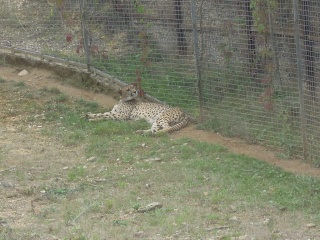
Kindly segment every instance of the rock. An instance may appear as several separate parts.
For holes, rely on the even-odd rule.
[[[153,158],[149,158],[143,161],[150,163],[153,162],[161,162],[161,158],[155,157]]]
[[[138,208],[137,211],[137,212],[142,213],[143,213],[147,212],[152,211],[158,208],[162,208],[162,204],[158,202],[154,202],[147,205],[148,206]]]
[[[4,225],[7,224],[7,221],[4,219],[0,217],[0,225]]]
[[[230,211],[233,212],[237,212],[238,209],[237,206],[231,205],[230,207]]]
[[[235,216],[234,216],[230,218],[230,221],[235,222],[239,222],[239,219]]]
[[[96,161],[96,158],[95,157],[91,157],[86,160],[88,162],[92,162]]]
[[[134,237],[137,238],[142,238],[146,236],[145,232],[141,231],[137,231],[139,232],[134,233]]]
[[[265,218],[262,222],[262,223],[267,225],[268,224],[270,223],[271,219],[269,218]]]
[[[280,207],[279,210],[285,212],[283,211],[287,211],[287,207]]]
[[[247,239],[247,235],[243,235],[243,236],[236,237],[232,237],[231,240],[246,240]]]
[[[0,186],[1,186],[5,188],[14,188],[14,184],[11,182],[0,182]]]
[[[310,223],[305,225],[307,226],[305,227],[310,228],[315,228],[316,226],[316,224]]]
[[[28,71],[24,69],[25,70],[23,70],[17,74],[20,76],[23,76],[29,73],[28,72]]]

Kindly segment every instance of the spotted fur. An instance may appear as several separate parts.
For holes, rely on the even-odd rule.
[[[91,113],[85,114],[89,121],[104,120],[112,119],[113,120],[136,120],[145,119],[151,124],[151,128],[147,130],[139,130],[135,133],[149,133],[155,134],[163,132],[170,132],[179,130],[187,125],[188,120],[184,113],[183,113],[181,109],[157,103],[143,102],[138,100],[139,94],[139,89],[134,85],[128,85],[119,90],[119,92],[121,99],[118,104],[116,104],[110,112],[100,113],[95,114]]]

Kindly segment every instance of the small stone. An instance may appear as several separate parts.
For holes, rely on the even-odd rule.
[[[316,226],[316,224],[310,223],[305,225],[307,226],[305,227],[310,228],[315,228]]]
[[[28,72],[28,71],[24,69],[25,70],[23,70],[17,74],[20,76],[23,76],[29,73]]]
[[[224,225],[220,226],[218,226],[214,227],[214,230],[221,230],[228,229],[231,227]]]
[[[231,212],[237,212],[238,209],[237,206],[231,205],[230,208]]]
[[[130,215],[134,213],[135,211],[135,209],[133,208],[128,209],[124,210],[125,215],[126,214],[130,214]]]
[[[270,223],[271,219],[270,218],[266,218],[262,221],[264,225],[265,223],[266,225]]]
[[[243,236],[236,237],[232,237],[231,240],[246,240],[247,239],[247,235],[241,235]]]
[[[96,179],[93,181],[99,183],[102,182],[106,182],[109,180],[102,178],[98,178],[100,179]]]
[[[137,238],[141,238],[145,237],[146,233],[145,235],[145,232],[141,231],[137,231],[139,232],[134,233],[134,237]]]
[[[287,211],[287,207],[280,207],[279,210],[285,212],[283,211]]]
[[[153,158],[149,158],[143,161],[151,163],[152,162],[161,162],[161,158],[155,157]]]
[[[0,185],[4,187],[5,188],[13,188],[14,186],[15,185],[11,182],[0,182]]]
[[[68,167],[63,167],[63,170],[68,170],[70,168]]]
[[[162,204],[158,202],[155,202],[151,203],[144,207],[140,207],[137,211],[137,212],[142,213],[143,213],[147,212],[152,211],[158,208],[162,208]]]
[[[91,157],[86,160],[88,162],[92,162],[96,161],[96,158],[95,157]]]
[[[230,221],[237,222],[239,221],[237,217],[235,216],[234,216],[230,218]]]

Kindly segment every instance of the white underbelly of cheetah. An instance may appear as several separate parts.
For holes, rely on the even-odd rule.
[[[147,130],[139,130],[135,133],[149,133],[156,134],[166,132],[170,132],[179,130],[184,127],[188,124],[188,119],[185,115],[182,110],[178,108],[156,103],[145,102],[137,100],[139,96],[139,88],[134,85],[127,85],[120,89],[119,92],[121,99],[119,103],[115,105],[111,111],[103,113],[87,113],[86,116],[89,121],[106,120],[110,119],[115,120],[136,120],[145,119],[151,124],[151,128]]]

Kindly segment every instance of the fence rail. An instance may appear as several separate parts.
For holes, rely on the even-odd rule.
[[[253,143],[265,144],[282,149],[282,157],[301,157],[320,166],[320,109],[318,85],[320,74],[319,54],[320,46],[320,1],[314,0],[119,0],[0,0],[0,48],[21,49],[40,56],[49,56],[69,62],[84,64],[89,71],[100,71],[127,82],[134,82],[137,78],[141,78],[143,87],[149,94],[166,103],[178,106],[195,117],[202,117],[204,121],[202,127],[223,133],[229,136],[239,136]]]

